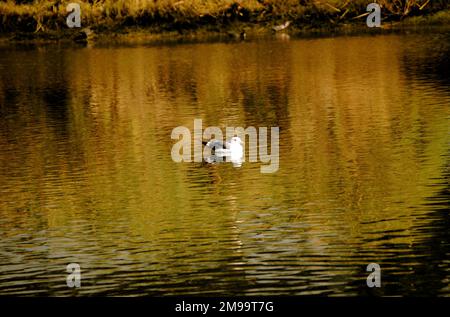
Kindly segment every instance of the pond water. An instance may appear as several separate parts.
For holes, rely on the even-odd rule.
[[[90,47],[40,46],[6,46],[0,47],[0,294],[33,295],[424,295],[450,295],[449,174],[450,35],[445,33],[413,34],[301,39],[262,39],[257,41]],[[279,169],[274,173],[260,173],[261,162],[246,162],[241,165],[173,162],[171,130],[178,126],[193,127],[194,119],[203,119],[203,126],[279,127]],[[73,289],[66,285],[68,263],[78,263],[81,268],[81,288]],[[367,264],[374,262],[381,266],[381,288],[367,287]]]

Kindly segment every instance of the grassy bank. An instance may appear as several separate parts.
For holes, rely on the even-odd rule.
[[[217,33],[234,31],[246,28],[255,32],[270,31],[272,27],[286,21],[291,21],[290,30],[299,31],[322,28],[338,28],[344,25],[365,25],[366,5],[374,0],[325,0],[321,1],[303,0],[190,0],[60,0],[45,1],[38,0],[8,0],[0,4],[0,33],[14,33],[27,34],[31,37],[39,37],[51,35],[56,38],[75,31],[67,29],[66,20],[67,14],[66,7],[69,2],[78,2],[81,7],[82,26],[88,26],[98,33],[126,33],[138,29],[153,34],[173,33],[183,34],[201,31]],[[399,21],[411,17],[416,17],[413,23],[445,23],[450,15],[448,1],[442,0],[381,0],[377,2],[382,6],[382,22]],[[435,16],[441,12],[437,19],[427,19],[428,16]]]

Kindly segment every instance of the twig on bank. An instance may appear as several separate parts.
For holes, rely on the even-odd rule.
[[[341,15],[339,19],[342,20],[349,11],[349,9],[346,9],[344,13]]]
[[[370,14],[370,12],[365,12],[367,13],[364,13],[355,17],[351,18],[351,20],[354,20],[359,18],[364,17]]]
[[[346,7],[350,2],[352,0],[347,0],[340,8],[342,9]]]
[[[335,7],[328,3],[324,3],[325,5],[331,8],[335,11],[337,12],[341,12],[341,10]]]
[[[430,1],[431,0],[427,0],[424,4],[419,7],[419,10],[423,10],[423,9]]]

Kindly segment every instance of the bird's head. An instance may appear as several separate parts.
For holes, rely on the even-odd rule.
[[[240,137],[234,136],[236,137],[232,137],[230,140],[230,143],[233,144],[238,144],[242,145],[243,143],[243,142]]]

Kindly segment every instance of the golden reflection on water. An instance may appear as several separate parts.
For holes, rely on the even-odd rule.
[[[85,268],[87,278],[78,294],[206,294],[364,294],[365,266],[372,261],[380,263],[387,273],[386,287],[378,292],[390,295],[418,291],[406,285],[424,283],[430,276],[420,275],[425,264],[418,258],[429,256],[430,266],[439,265],[448,281],[449,267],[444,254],[424,254],[421,248],[447,229],[435,225],[437,206],[427,206],[431,196],[443,201],[449,152],[448,107],[450,96],[446,82],[420,73],[420,66],[433,47],[416,48],[419,40],[404,36],[382,36],[234,43],[218,43],[147,47],[81,48],[45,47],[29,50],[13,49],[0,57],[0,100],[2,116],[0,131],[1,221],[0,294],[71,294],[60,274],[67,263],[76,262]],[[259,163],[245,162],[242,168],[194,163],[174,163],[170,157],[172,129],[177,126],[192,127],[195,118],[201,118],[205,126],[280,126],[280,170],[272,175],[260,174]],[[448,294],[448,286],[437,280],[426,292]],[[27,280],[32,272],[41,272],[41,279]],[[416,272],[413,282],[408,278]]]

